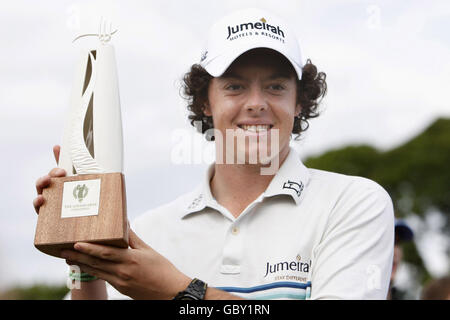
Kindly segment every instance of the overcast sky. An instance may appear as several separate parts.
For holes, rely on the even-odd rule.
[[[77,34],[97,32],[100,15],[111,19],[118,30],[112,41],[116,51],[123,121],[128,208],[128,213],[131,220],[143,212],[173,199],[196,185],[208,162],[186,165],[175,164],[170,154],[179,142],[176,133],[186,129],[188,139],[203,145],[203,138],[187,125],[185,105],[179,94],[180,79],[192,64],[199,61],[208,27],[220,17],[237,9],[255,6],[271,10],[289,21],[299,36],[304,60],[308,58],[327,74],[328,94],[323,103],[321,116],[311,121],[310,128],[301,141],[291,144],[304,157],[349,144],[366,143],[385,150],[401,144],[420,132],[437,118],[450,116],[448,96],[450,73],[450,5],[448,1],[363,1],[359,0],[281,1],[176,1],[2,1],[0,5],[0,142],[3,150],[0,162],[2,181],[0,188],[0,289],[14,283],[51,282],[65,282],[66,270],[64,262],[40,253],[32,246],[37,219],[32,206],[37,178],[47,173],[54,165],[52,146],[61,142],[64,121],[68,107],[75,63],[81,48],[92,40],[71,41]],[[435,275],[444,270],[442,257],[436,254],[426,259]]]

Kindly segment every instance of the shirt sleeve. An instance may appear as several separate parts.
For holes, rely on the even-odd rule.
[[[368,187],[365,183],[339,199],[330,214],[322,239],[313,251],[313,261],[311,279],[311,299],[343,299],[347,300],[376,299],[386,299],[392,267],[394,240],[394,217],[392,201],[387,192],[380,186],[374,182]]]

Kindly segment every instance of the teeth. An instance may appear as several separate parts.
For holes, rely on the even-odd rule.
[[[240,127],[245,130],[253,132],[259,132],[266,131],[270,129],[270,125],[241,125]]]

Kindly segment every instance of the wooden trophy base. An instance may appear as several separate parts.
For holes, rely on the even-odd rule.
[[[73,249],[73,245],[77,242],[88,242],[109,245],[124,248],[128,248],[128,229],[126,209],[125,180],[122,173],[108,173],[104,174],[90,174],[58,178],[52,178],[50,186],[43,190],[44,204],[40,207],[34,244],[37,249],[47,254],[59,257],[61,249]]]

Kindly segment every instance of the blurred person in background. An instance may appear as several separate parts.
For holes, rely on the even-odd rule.
[[[395,231],[394,254],[393,263],[391,276],[390,281],[390,286],[388,294],[388,300],[402,300],[404,296],[403,292],[395,287],[395,280],[397,273],[398,268],[402,260],[403,256],[403,252],[402,245],[403,243],[412,241],[414,237],[414,234],[412,230],[404,220],[396,219],[395,224]]]

